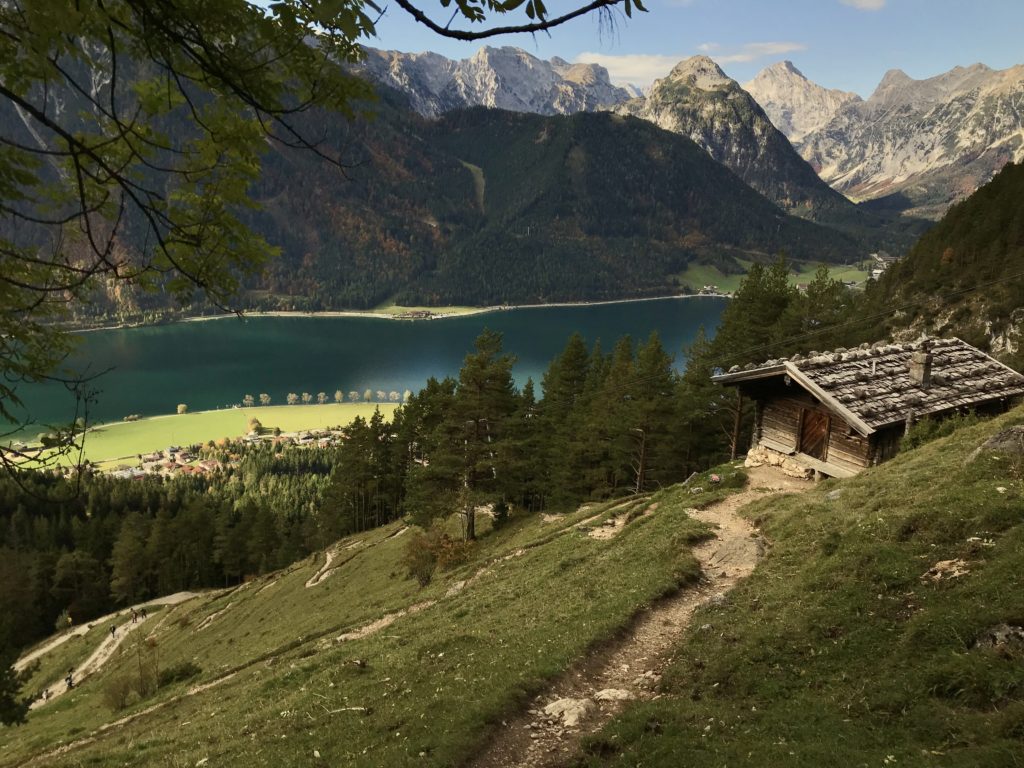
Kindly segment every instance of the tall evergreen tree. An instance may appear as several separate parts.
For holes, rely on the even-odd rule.
[[[112,596],[118,603],[125,604],[133,603],[149,595],[147,585],[149,570],[146,547],[148,528],[144,519],[139,513],[133,512],[123,517],[120,531],[114,545],[110,563],[111,567],[110,587]]]
[[[633,464],[635,475],[634,489],[639,492],[676,481],[681,473],[682,458],[680,448],[678,416],[677,377],[673,369],[673,360],[664,349],[658,334],[654,331],[645,344],[638,347],[635,366],[635,383],[632,433],[635,437]]]

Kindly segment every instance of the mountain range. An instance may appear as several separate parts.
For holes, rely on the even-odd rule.
[[[1024,160],[1024,65],[996,71],[982,64],[956,68],[934,77],[917,81],[899,70],[890,70],[867,99],[824,89],[808,80],[789,61],[766,69],[745,86],[826,182],[854,200],[871,200],[874,208],[884,207],[936,219],[949,205],[964,198],[990,179],[1007,162]]]
[[[409,54],[367,48],[361,70],[379,83],[403,91],[416,111],[428,118],[473,105],[546,115],[609,110],[638,117],[691,139],[755,189],[790,213],[831,224],[866,224],[853,205],[826,185],[799,155],[753,99],[709,58],[701,55],[681,62],[666,78],[656,81],[647,94],[612,85],[606,68],[593,64],[571,64],[559,58],[543,61],[518,48],[482,48],[471,58],[455,61],[433,53]]]
[[[253,193],[263,210],[249,214],[251,226],[281,248],[281,256],[248,284],[250,308],[299,309],[366,308],[389,299],[411,304],[538,302],[654,295],[679,290],[678,276],[694,260],[736,272],[736,258],[766,260],[783,251],[796,260],[848,262],[880,247],[902,252],[917,233],[915,220],[890,218],[896,207],[856,205],[823,182],[754,98],[707,57],[687,58],[643,94],[613,85],[605,68],[555,59],[545,62],[513,48],[485,49],[458,63],[437,55],[368,51],[363,70],[383,80],[373,119],[347,123],[334,115],[312,112],[306,116],[310,135],[323,135],[346,169],[325,166],[312,156],[270,147]],[[807,130],[798,146],[804,148],[861,109],[902,112],[966,93],[1013,93],[1013,77],[979,67],[925,87],[892,74],[866,102],[820,90],[788,64],[754,80],[774,85],[773,115],[788,114],[789,130]],[[163,298],[119,295],[95,303],[101,313],[113,306],[137,312],[160,308]],[[8,110],[0,118],[7,134],[32,141],[24,116]],[[825,126],[814,128],[808,113],[834,109]],[[74,98],[54,92],[54,109],[74,109]],[[1010,137],[998,145],[1004,152],[1016,146]],[[996,166],[992,152],[978,158]]]
[[[415,110],[425,116],[431,117],[456,109],[479,106],[548,115],[607,109],[636,95],[639,90],[613,86],[605,68],[595,64],[572,64],[557,57],[545,62],[515,47],[492,48],[484,46],[473,57],[455,61],[430,52],[412,54],[365,48],[366,57],[358,68],[375,81],[404,92]]]
[[[809,80],[789,61],[782,61],[765,68],[752,80],[742,85],[743,89],[759,103],[776,127],[792,142],[796,143],[806,135],[821,128],[846,104],[863,101],[857,94],[836,89],[827,89]]]
[[[828,187],[874,211],[933,219],[991,178],[1006,161],[1024,159],[1024,65],[998,72],[978,63],[919,81],[898,70],[889,71],[867,100],[852,93],[822,87],[806,78],[790,61],[774,63],[742,86],[727,77],[709,57],[687,58],[643,95],[637,88],[614,86],[605,68],[592,64],[571,64],[557,57],[545,62],[518,48],[484,48],[468,60],[454,61],[433,53],[411,54],[369,49],[362,69],[375,80],[406,93],[414,110],[430,117],[473,105],[550,115],[605,110],[634,115],[690,137],[749,184],[791,213],[854,230],[877,226],[864,209],[851,207]]]

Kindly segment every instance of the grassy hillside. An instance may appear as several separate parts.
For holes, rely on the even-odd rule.
[[[209,765],[459,765],[478,752],[496,727],[580,656],[614,636],[641,606],[698,576],[689,548],[708,533],[685,512],[730,490],[693,495],[676,487],[615,509],[615,502],[561,516],[524,518],[484,535],[463,564],[441,573],[424,589],[405,577],[402,557],[413,534],[397,524],[340,542],[331,552],[330,570],[322,554],[233,590],[209,593],[150,616],[154,645],[139,648],[130,641],[94,677],[31,714],[28,725],[5,732],[0,764],[119,766],[123,764]],[[848,481],[828,481],[801,495],[767,498],[744,509],[769,540],[766,559],[725,599],[698,610],[675,653],[657,699],[629,705],[614,723],[584,741],[587,766],[853,765],[1018,766],[1024,726],[1024,647],[1019,639],[993,647],[986,641],[999,626],[1024,627],[1024,456],[973,452],[994,433],[1024,421],[1024,407],[1006,416],[958,431]],[[131,693],[123,710],[110,705],[110,690],[153,658],[182,677],[142,699]],[[64,645],[33,679],[32,686],[84,659],[103,632],[99,626],[83,642]],[[627,519],[658,502],[657,513],[636,517],[613,539],[594,539],[575,525],[597,526],[612,513]],[[742,481],[726,467],[724,486]]]
[[[149,616],[153,645],[137,648],[130,638],[100,672],[30,715],[28,725],[5,731],[0,765],[16,765],[35,755],[45,765],[198,764],[269,766],[310,764],[316,750],[329,765],[452,765],[470,756],[491,728],[586,649],[613,636],[643,604],[695,580],[699,573],[688,547],[708,535],[705,527],[687,517],[686,507],[705,504],[730,491],[721,489],[695,495],[665,494],[638,504],[662,502],[656,513],[633,520],[612,540],[593,539],[586,532],[609,516],[630,511],[612,503],[563,516],[516,519],[498,531],[486,532],[462,566],[439,573],[425,589],[405,577],[402,557],[413,534],[396,524],[338,543],[325,578],[323,554],[234,590],[210,593]],[[194,664],[202,671],[140,700],[133,693],[123,711],[107,705],[108,691],[156,655],[162,670]],[[67,642],[32,678],[33,691],[85,659],[106,630],[106,622],[81,641]],[[85,739],[63,753],[45,756],[57,747]],[[742,473],[728,472],[733,485],[743,482]],[[338,639],[363,628],[367,636]],[[215,686],[189,696],[188,691],[207,684]]]
[[[664,685],[665,698],[633,708],[589,744],[588,766],[719,766],[725,765],[1020,766],[1024,733],[1024,645],[1019,641],[995,648],[986,645],[987,634],[998,625],[1024,626],[1024,458],[985,454],[971,462],[972,451],[998,429],[1024,422],[1024,409],[997,420],[957,432],[848,481],[825,483],[805,496],[766,500],[746,508],[771,543],[767,558],[726,603],[699,613],[687,638]],[[938,562],[962,559],[965,575],[934,580],[923,576]]]

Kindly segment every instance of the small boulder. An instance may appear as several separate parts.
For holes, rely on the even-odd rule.
[[[621,689],[608,688],[597,692],[593,697],[599,701],[622,701],[629,700],[633,698],[632,692]]]
[[[560,720],[567,727],[575,727],[591,712],[595,705],[591,699],[581,699],[563,698],[555,701],[544,707],[544,713]]]
[[[972,453],[968,459],[968,464],[976,459],[983,453],[993,453],[1003,455],[1019,456],[1024,455],[1024,425],[1016,425],[1000,432],[990,438]]]
[[[974,648],[989,648],[1005,652],[1016,651],[1014,652],[1024,651],[1024,627],[1002,623],[986,630],[979,635],[975,641]]]

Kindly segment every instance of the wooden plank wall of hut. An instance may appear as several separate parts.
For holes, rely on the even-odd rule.
[[[791,451],[797,450],[797,444],[801,410],[811,405],[809,397],[807,402],[791,397],[768,399],[762,407],[761,438],[769,441],[779,448]]]
[[[847,423],[838,415],[828,409],[807,393],[795,393],[789,396],[769,398],[762,406],[761,423],[761,440],[771,448],[788,452],[797,452],[801,413],[805,409],[812,408],[828,412],[830,416],[830,435],[826,461],[853,471],[858,471],[869,466],[869,441],[852,431]]]
[[[898,425],[879,430],[871,438],[872,448],[870,453],[871,463],[876,464],[886,461],[896,455],[899,451],[904,431],[903,426]]]
[[[827,462],[855,471],[859,471],[870,466],[869,453],[869,440],[850,429],[849,425],[839,416],[833,413],[832,417],[827,458]]]

